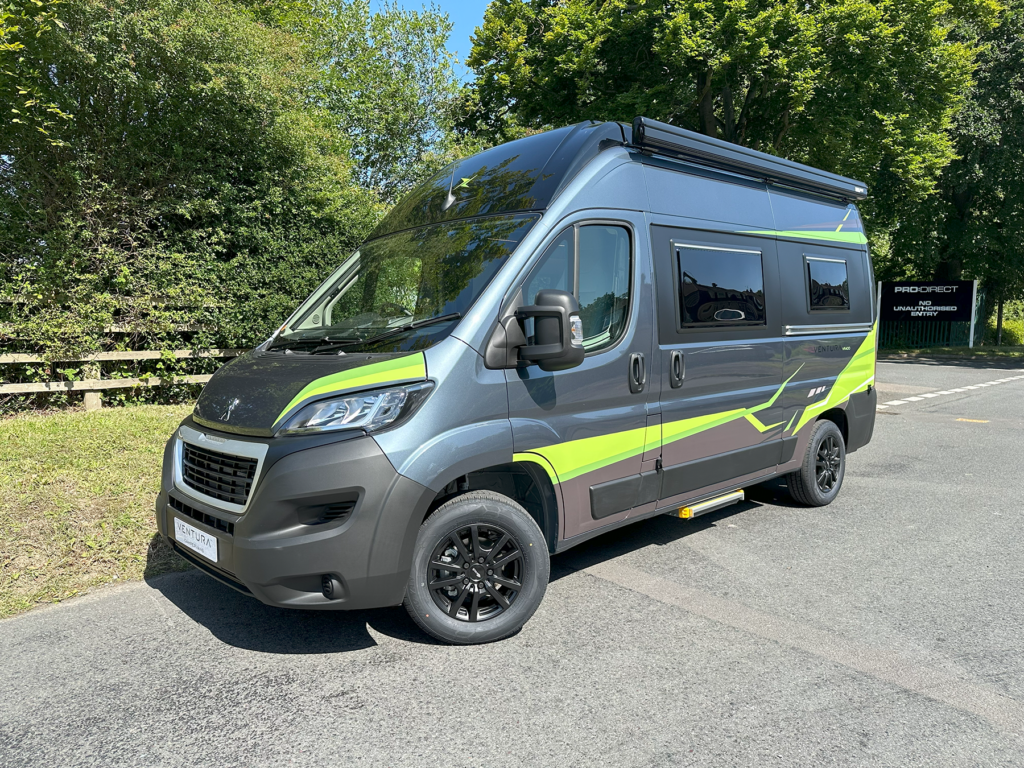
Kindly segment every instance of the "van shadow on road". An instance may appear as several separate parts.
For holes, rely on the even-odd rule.
[[[378,645],[368,628],[397,639],[420,643],[433,643],[431,639],[418,629],[401,607],[359,611],[309,611],[282,609],[265,605],[254,598],[237,592],[195,569],[186,571],[145,577],[146,583],[158,591],[187,617],[207,629],[221,642],[240,649],[273,654],[334,654],[365,649]]]
[[[249,596],[241,594],[194,569],[187,571],[146,577],[146,581],[191,620],[204,627],[221,642],[240,649],[273,654],[335,654],[366,649],[378,645],[369,629],[399,640],[421,644],[437,643],[418,629],[402,607],[355,611],[302,611],[270,607]],[[556,581],[600,562],[623,556],[652,545],[662,546],[707,529],[732,516],[766,504],[791,505],[782,480],[748,489],[748,500],[690,521],[660,516],[606,533],[551,559],[551,580]],[[150,547],[152,553],[159,547]]]

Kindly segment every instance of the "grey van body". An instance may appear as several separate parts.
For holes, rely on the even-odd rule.
[[[156,512],[159,530],[182,556],[227,585],[277,607],[351,609],[399,605],[406,596],[418,532],[431,511],[468,491],[495,491],[521,505],[537,523],[551,554],[633,521],[663,514],[802,468],[814,424],[827,420],[839,427],[846,454],[870,442],[874,421],[875,308],[867,243],[854,201],[867,195],[862,184],[639,118],[634,124],[584,123],[503,145],[447,168],[400,203],[362,248],[436,247],[435,235],[500,249],[474,273],[470,258],[441,265],[457,288],[473,284],[475,293],[446,321],[431,317],[419,328],[385,330],[382,347],[356,352],[321,329],[344,290],[313,295],[269,341],[219,370],[167,445]],[[579,300],[586,354],[580,364],[560,371],[516,361],[507,336],[541,321],[511,320],[536,286],[565,289]],[[384,428],[283,432],[312,407],[341,396],[398,386],[406,400],[396,420]],[[179,540],[186,530],[206,539],[208,557]]]

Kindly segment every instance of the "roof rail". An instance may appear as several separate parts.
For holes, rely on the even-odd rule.
[[[862,182],[720,140],[643,117],[636,117],[632,124],[632,144],[639,149],[765,180],[769,182],[848,200],[861,200],[867,198],[867,186]]]

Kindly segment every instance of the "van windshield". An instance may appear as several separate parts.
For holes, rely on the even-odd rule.
[[[347,260],[302,304],[267,349],[312,354],[363,352],[384,353],[426,349],[449,334],[540,217],[535,215],[516,215],[454,221],[401,232],[367,242]]]

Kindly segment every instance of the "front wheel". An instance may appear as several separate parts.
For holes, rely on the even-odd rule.
[[[790,494],[795,501],[810,506],[824,506],[830,504],[839,493],[845,474],[845,443],[839,427],[833,421],[821,420],[814,425],[801,469],[787,476]]]
[[[461,495],[439,507],[421,526],[414,549],[412,570],[404,604],[414,621],[427,633],[440,640],[455,644],[477,644],[503,639],[519,631],[537,609],[545,593],[550,571],[549,555],[542,532],[525,509],[508,497],[490,491],[475,491]]]

